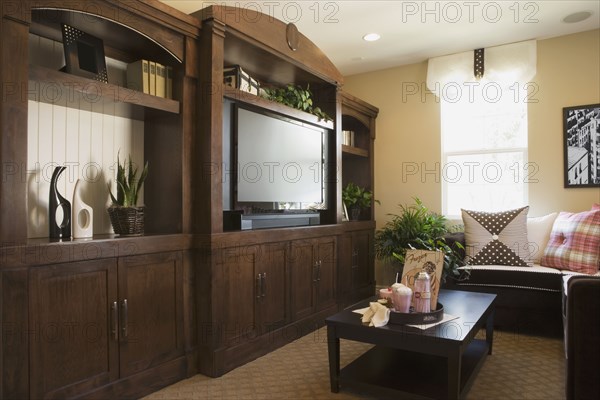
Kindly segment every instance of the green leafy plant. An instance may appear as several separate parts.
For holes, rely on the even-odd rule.
[[[298,85],[289,84],[284,88],[264,88],[264,96],[266,99],[280,103],[296,109],[310,113],[317,116],[321,120],[331,121],[333,119],[318,107],[313,107],[312,93],[308,84],[306,89],[305,89]]]
[[[400,205],[400,214],[389,214],[393,218],[386,223],[384,227],[376,232],[374,243],[376,258],[394,262],[398,264],[403,264],[407,249],[435,250],[444,252],[444,269],[442,275],[442,281],[448,276],[457,277],[461,276],[461,272],[458,268],[465,265],[463,258],[464,246],[458,242],[449,245],[444,237],[449,231],[445,217],[429,210],[420,199],[415,198],[415,204],[409,205]]]
[[[118,156],[117,161],[117,175],[116,179],[117,185],[116,197],[113,195],[110,183],[108,184],[110,197],[114,206],[131,207],[137,206],[138,194],[148,174],[148,164],[147,161],[139,178],[137,177],[138,169],[133,163],[130,154],[129,157],[129,161],[125,160],[121,166],[119,154]]]
[[[373,193],[370,191],[355,184],[351,182],[342,190],[342,199],[345,205],[350,208],[354,207],[363,208],[367,208],[371,206],[372,201],[379,203],[379,201],[373,199]]]

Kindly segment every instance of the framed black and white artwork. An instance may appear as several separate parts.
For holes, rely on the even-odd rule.
[[[564,146],[564,188],[589,187],[600,187],[600,104],[590,104],[563,108]]]

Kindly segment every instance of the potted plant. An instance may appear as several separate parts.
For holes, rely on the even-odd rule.
[[[344,204],[348,209],[350,215],[348,216],[350,220],[359,220],[362,209],[369,208],[371,205],[372,201],[379,203],[379,200],[374,200],[372,191],[366,189],[359,186],[351,182],[342,190],[342,199]]]
[[[415,204],[409,205],[400,205],[401,212],[397,214],[389,214],[393,218],[386,223],[382,229],[376,232],[374,243],[376,257],[381,260],[391,261],[396,264],[402,269],[406,252],[409,249],[435,250],[444,252],[444,268],[442,274],[442,283],[449,276],[457,278],[462,274],[458,268],[465,265],[463,260],[464,248],[458,241],[450,245],[446,242],[445,235],[450,232],[445,217],[427,209],[420,199],[415,198]]]
[[[263,97],[269,100],[277,102],[299,110],[307,112],[316,116],[321,120],[330,121],[333,119],[318,107],[313,107],[312,93],[309,86],[305,89],[298,85],[289,84],[284,88],[264,88],[262,92]]]
[[[148,164],[147,161],[138,179],[138,168],[133,163],[130,154],[128,162],[125,159],[123,165],[120,164],[120,158],[118,154],[117,162],[116,191],[116,198],[113,194],[110,183],[108,184],[109,192],[112,201],[112,205],[108,209],[109,216],[115,233],[121,236],[137,236],[144,234],[144,206],[137,207],[138,195],[148,174]]]

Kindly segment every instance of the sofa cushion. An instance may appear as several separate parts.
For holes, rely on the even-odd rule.
[[[550,236],[554,222],[559,213],[555,212],[541,217],[529,217],[527,220],[527,234],[531,256],[531,261],[535,264],[539,264],[543,255],[548,242],[549,242]]]
[[[553,224],[551,236],[541,261],[541,265],[554,268],[563,269],[588,274],[594,274],[599,270],[600,254],[600,210],[577,213],[561,212]]]
[[[457,286],[474,286],[499,287],[534,290],[552,292],[561,292],[562,276],[560,271],[556,269],[536,265],[525,267],[517,267],[501,265],[469,265],[460,269],[469,271],[469,278],[461,281],[457,282]]]
[[[517,209],[499,212],[489,212],[462,210],[462,216],[465,229],[465,237],[467,257],[467,263],[473,265],[493,265],[526,266],[530,264],[530,250],[527,235],[527,215],[529,206]]]

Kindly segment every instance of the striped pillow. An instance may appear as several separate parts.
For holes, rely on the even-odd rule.
[[[541,265],[555,268],[564,269],[587,274],[594,274],[599,271],[600,263],[600,209],[578,213],[561,212],[554,223],[550,239],[541,260]]]

